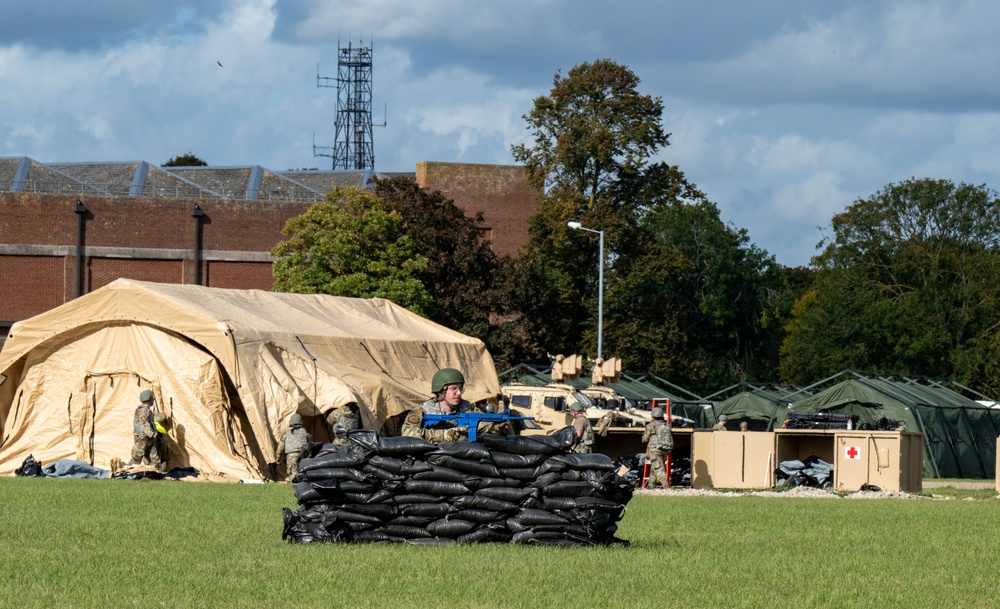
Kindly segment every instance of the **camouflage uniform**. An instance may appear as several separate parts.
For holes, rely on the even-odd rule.
[[[407,436],[419,437],[436,444],[441,442],[454,441],[461,439],[463,435],[454,421],[443,421],[431,428],[422,427],[424,413],[431,414],[450,414],[445,412],[437,398],[431,398],[424,402],[421,406],[410,411],[404,421],[402,428],[402,435]],[[462,399],[457,409],[459,413],[482,413],[483,411],[471,403]]]
[[[594,431],[587,417],[581,414],[573,420],[572,425],[576,433],[577,439],[570,452],[579,453],[591,453],[595,442]]]
[[[650,461],[650,470],[646,488],[654,488],[658,486],[662,488],[668,488],[669,479],[665,467],[665,458],[672,451],[673,441],[670,427],[664,420],[654,420],[646,425],[642,439],[642,442],[647,444],[646,458]]]
[[[143,403],[135,411],[134,415],[133,430],[134,444],[131,455],[131,464],[136,465],[142,464],[149,465],[159,469],[163,463],[158,450],[157,432],[153,425],[154,416],[150,407]]]
[[[336,446],[343,446],[349,444],[346,433],[338,434],[338,430],[345,432],[353,431],[361,429],[360,413],[350,407],[350,405],[345,405],[338,408],[331,410],[327,416],[327,420],[332,436],[332,443]]]
[[[282,439],[279,443],[277,453],[280,459],[283,453],[288,477],[292,481],[298,481],[298,464],[303,452],[307,449],[312,440],[308,432],[300,425],[290,425],[283,433]]]

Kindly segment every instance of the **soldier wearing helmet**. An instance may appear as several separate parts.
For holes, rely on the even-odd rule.
[[[728,431],[726,426],[728,419],[727,415],[723,414],[718,417],[718,422],[712,427],[713,431]]]
[[[155,402],[153,391],[147,389],[142,391],[139,396],[141,404],[137,407],[134,413],[133,430],[134,443],[131,455],[131,465],[149,465],[161,470],[165,463],[158,451],[157,432],[154,426],[154,415],[153,411]]]
[[[666,489],[669,485],[669,478],[665,465],[667,456],[672,451],[673,439],[669,424],[665,420],[665,408],[656,407],[651,410],[651,422],[646,425],[641,441],[647,445],[646,457],[650,464],[650,471],[645,488],[651,489],[659,487]]]
[[[279,460],[284,459],[288,478],[293,482],[299,481],[299,473],[298,468],[299,462],[312,441],[310,434],[304,429],[302,416],[296,413],[290,416],[289,425],[284,431],[277,448],[277,455]]]
[[[576,440],[570,451],[576,453],[589,453],[593,452],[593,446],[595,442],[594,431],[584,411],[583,405],[579,402],[575,402],[570,406],[571,416],[574,418],[571,424],[576,434]]]
[[[450,421],[445,421],[430,428],[423,428],[423,414],[446,414],[484,411],[462,398],[466,378],[459,370],[452,368],[444,368],[437,371],[432,377],[431,386],[432,397],[408,413],[402,427],[402,435],[420,437],[430,442],[435,443],[459,440],[467,430]]]

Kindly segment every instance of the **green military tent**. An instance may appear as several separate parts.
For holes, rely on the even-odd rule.
[[[792,402],[788,410],[807,412],[825,412],[857,415],[860,428],[876,427],[882,419],[901,422],[909,430],[923,433],[923,474],[928,477],[955,478],[994,478],[996,473],[996,441],[1000,424],[1000,411],[990,408],[939,383],[904,377],[859,377],[842,381],[814,395]]]
[[[716,421],[720,415],[726,415],[728,422],[728,429],[734,431],[738,429],[741,422],[746,421],[751,431],[771,431],[784,420],[788,405],[783,404],[781,395],[770,392],[754,390],[741,392],[715,404],[713,408]]]

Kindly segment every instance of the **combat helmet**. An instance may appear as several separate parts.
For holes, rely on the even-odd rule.
[[[651,415],[654,420],[660,420],[664,418],[664,409],[659,407],[651,409]]]
[[[154,399],[154,392],[148,389],[144,390],[140,393],[139,399],[140,397],[140,402],[144,403]]]
[[[303,424],[303,419],[301,415],[295,412],[290,418],[290,422],[289,422],[292,427],[301,427]]]
[[[584,409],[583,405],[579,402],[575,402],[570,406],[570,410],[574,412],[582,412],[585,410]]]
[[[459,370],[452,368],[444,368],[439,370],[433,375],[431,386],[432,393],[436,394],[442,390],[448,384],[465,384],[465,377]]]

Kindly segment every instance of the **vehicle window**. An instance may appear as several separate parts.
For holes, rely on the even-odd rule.
[[[566,409],[565,399],[562,397],[554,397],[550,396],[544,398],[544,405],[557,411],[562,411]]]
[[[593,400],[585,394],[577,392],[574,392],[573,395],[579,403],[581,403],[585,408],[589,408],[594,406]]]
[[[531,396],[512,396],[510,400],[511,404],[522,407],[530,408],[531,402]]]

